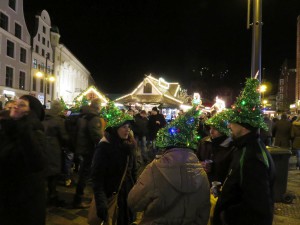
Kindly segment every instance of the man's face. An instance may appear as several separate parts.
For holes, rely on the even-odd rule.
[[[15,105],[11,109],[10,113],[10,117],[14,119],[19,119],[25,115],[30,111],[29,102],[27,100],[19,99],[18,99]]]
[[[236,123],[229,123],[228,127],[231,131],[231,133],[232,139],[236,139],[244,135],[243,130],[245,128],[240,125]]]
[[[222,136],[222,133],[221,133],[216,129],[213,127],[211,127],[210,130],[210,135],[212,139]]]

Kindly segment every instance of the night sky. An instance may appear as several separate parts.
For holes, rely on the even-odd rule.
[[[108,93],[127,93],[133,90],[143,79],[145,74],[153,73],[158,77],[163,77],[170,82],[180,82],[184,88],[188,88],[194,82],[204,79],[207,84],[212,87],[223,85],[238,89],[244,85],[245,77],[250,76],[251,60],[252,31],[246,29],[247,11],[247,0],[190,0],[180,1],[158,0],[87,0],[83,1],[75,0],[24,0],[24,12],[28,26],[33,26],[35,15],[39,11],[44,9],[48,11],[53,25],[58,26],[61,36],[61,41],[83,64],[91,73],[101,91]],[[295,65],[296,51],[296,33],[297,17],[300,13],[300,0],[263,0],[262,66],[265,70],[264,78],[275,83],[280,73],[280,67],[285,59],[291,59]]]

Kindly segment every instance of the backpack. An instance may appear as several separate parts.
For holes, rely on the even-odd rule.
[[[78,120],[80,117],[80,113],[72,113],[72,114],[68,116],[65,120],[65,127],[67,132],[69,136],[69,141],[68,145],[69,149],[71,152],[75,152],[75,146],[77,137],[78,127]]]

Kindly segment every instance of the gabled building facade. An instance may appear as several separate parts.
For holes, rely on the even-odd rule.
[[[161,107],[178,108],[184,102],[178,98],[180,89],[179,83],[175,82],[167,82],[161,78],[157,79],[151,75],[146,76],[142,82],[130,93],[119,98],[115,100],[116,103],[120,103],[128,106],[132,106],[137,105],[144,109],[146,105],[160,105]]]
[[[55,84],[55,78],[51,83],[50,79],[53,75],[53,50],[50,43],[50,38],[51,22],[50,17],[47,11],[43,10],[40,15],[36,15],[36,27],[32,41],[32,58],[31,82],[31,94],[39,99],[41,103],[45,105],[53,99],[53,91]]]
[[[10,99],[16,98],[24,94],[28,94],[30,90],[30,71],[31,53],[30,36],[26,24],[23,11],[23,0],[1,0],[0,3],[0,98],[1,104]]]
[[[49,106],[49,102],[55,99],[62,97],[67,104],[71,105],[76,97],[84,90],[95,83],[90,73],[74,55],[63,44],[59,43],[60,35],[57,28],[52,25],[50,17],[46,10],[42,10],[35,18],[35,27],[31,26],[27,27],[23,10],[23,0],[1,0],[0,3],[0,108],[7,100],[17,98],[25,94],[29,94],[34,96],[40,100],[42,104]]]
[[[53,27],[51,33],[51,45],[54,51],[54,74],[56,79],[56,83],[54,91],[54,98],[56,99],[62,97],[67,104],[72,105],[75,98],[77,96],[83,91],[87,89],[90,85],[95,85],[95,82],[90,73],[87,69],[73,54],[67,47],[59,42],[60,38],[59,31],[57,27]]]

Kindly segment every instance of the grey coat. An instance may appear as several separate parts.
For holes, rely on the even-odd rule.
[[[128,204],[131,209],[136,212],[144,211],[144,215],[140,225],[152,224],[172,224],[191,225],[195,224],[200,225],[206,225],[208,221],[210,209],[210,192],[209,183],[205,172],[192,150],[175,148],[166,151],[161,158],[153,161],[148,165],[140,176],[137,182],[128,195]]]
[[[62,160],[62,147],[66,146],[68,139],[68,135],[65,128],[64,119],[58,115],[48,114],[46,112],[46,115],[45,120],[41,123],[43,123],[45,129],[46,139],[46,153],[45,151],[47,158],[47,169],[46,174],[47,176],[56,175],[60,173],[61,172]]]

